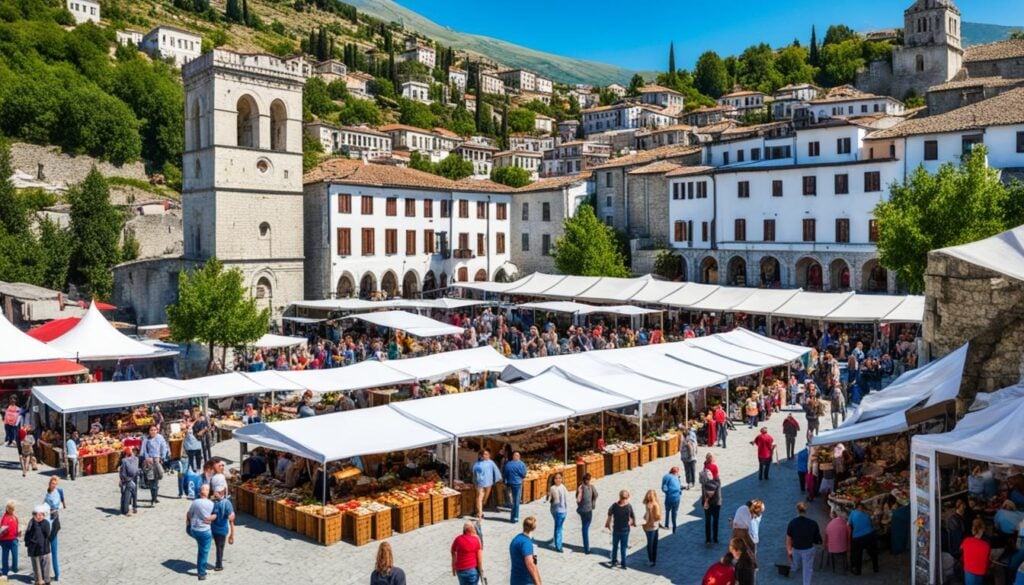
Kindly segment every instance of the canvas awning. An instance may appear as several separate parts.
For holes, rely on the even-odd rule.
[[[589,305],[568,301],[540,301],[538,302],[531,302],[518,305],[519,309],[553,312],[569,313],[574,314],[584,309],[589,307]]]
[[[814,319],[823,320],[831,313],[835,311],[855,295],[851,293],[823,293],[800,291],[772,313],[773,317],[787,317],[801,319]]]
[[[794,297],[801,290],[769,289],[757,289],[752,295],[732,308],[734,312],[765,315],[770,314]]]
[[[45,361],[23,362],[0,363],[0,380],[8,380],[38,378],[45,378],[76,375],[88,373],[88,369],[81,364],[68,360],[49,360]]]
[[[378,361],[370,360],[339,368],[292,371],[275,371],[279,376],[306,389],[316,392],[351,391],[361,389],[372,388],[414,383],[416,380],[411,376],[389,367]]]
[[[504,292],[508,294],[519,295],[541,295],[553,287],[566,277],[562,275],[554,275],[539,273],[534,273],[526,277],[515,282],[512,287],[508,288]]]
[[[261,386],[272,390],[283,391],[300,391],[306,389],[302,385],[287,378],[281,375],[279,371],[273,370],[265,370],[256,372],[245,372],[241,374]]]
[[[747,350],[755,351],[789,361],[797,359],[809,352],[810,348],[790,344],[760,335],[743,328],[739,328],[719,336],[725,342]]]
[[[682,344],[677,342],[672,344],[651,345],[605,351],[594,354],[598,359],[607,363],[627,367],[646,376],[690,390],[714,386],[727,382],[725,375],[675,359],[666,355],[662,350],[673,345]]]
[[[27,331],[27,335],[41,342],[47,343],[59,337],[69,331],[80,322],[81,317],[67,317],[62,319],[55,319],[33,328]]]
[[[638,307],[630,305],[599,306],[589,305],[585,308],[580,310],[579,314],[583,315],[598,314],[610,314],[629,317],[650,314],[662,313],[661,310]]]
[[[666,354],[671,357],[701,368],[707,369],[725,376],[731,380],[759,372],[765,368],[749,363],[741,362],[695,346],[675,344]]]
[[[904,322],[911,323],[923,323],[925,304],[925,297],[912,295],[905,297],[902,303],[891,312],[885,316],[884,321],[889,322],[900,323]]]
[[[234,431],[234,436],[239,442],[285,452],[323,463],[364,455],[402,451],[449,442],[451,436],[410,419],[388,406],[379,406],[292,420],[247,425]]]
[[[746,363],[757,367],[758,371],[786,364],[792,360],[780,358],[754,350],[739,347],[725,341],[726,334],[717,334],[711,336],[699,337],[687,341],[694,346],[741,363]]]
[[[60,385],[38,386],[32,388],[32,395],[55,411],[66,414],[123,408],[146,404],[153,404],[171,401],[203,397],[204,393],[180,386],[175,380],[164,378],[150,378],[130,381],[87,383]]]
[[[239,372],[232,372],[223,374],[202,377],[185,380],[175,381],[175,385],[205,396],[212,400],[217,400],[225,398],[253,394],[260,394],[282,389],[274,387],[268,387]]]
[[[653,304],[657,304],[664,298],[674,293],[686,285],[687,283],[666,281],[651,280],[642,288],[629,299],[631,302]]]
[[[255,347],[269,349],[291,347],[295,347],[307,343],[307,339],[300,337],[286,336],[271,334],[269,333],[264,335],[259,339],[251,344]]]
[[[100,312],[93,303],[79,323],[67,332],[47,345],[81,360],[110,360],[124,358],[151,358],[176,355],[176,352],[152,346],[131,338],[117,330]]]
[[[320,323],[326,321],[326,319],[319,318],[299,317],[290,316],[286,316],[281,319],[290,322],[300,324],[313,324]]]
[[[882,320],[893,311],[904,301],[904,297],[877,295],[855,295],[834,311],[828,314],[826,318],[829,322],[838,323],[878,322]]]
[[[659,304],[682,308],[688,308],[692,306],[710,295],[720,288],[718,285],[712,285],[696,283],[688,283],[681,288],[658,301]]]
[[[507,387],[434,397],[427,399],[398,402],[389,406],[417,421],[458,437],[494,435],[561,422],[575,415],[573,411],[547,402]]]
[[[566,298],[571,299],[583,294],[596,285],[601,279],[600,277],[578,276],[565,276],[556,284],[550,288],[544,291],[543,295],[547,297],[558,298]]]
[[[381,327],[400,330],[417,337],[431,337],[462,334],[464,329],[451,325],[420,315],[398,310],[353,315],[347,317],[371,323]]]
[[[489,346],[482,346],[476,348],[438,353],[420,357],[387,361],[385,365],[407,377],[417,380],[428,380],[437,379],[461,371],[468,371],[472,373],[502,371],[512,362]]]
[[[74,357],[59,348],[51,346],[33,338],[20,330],[7,320],[6,316],[0,310],[0,363],[7,363],[56,360],[63,358]]]
[[[490,281],[470,282],[462,282],[452,283],[452,286],[472,290],[477,290],[482,292],[499,293],[503,293],[512,288],[522,283],[522,279],[514,282],[494,282]]]
[[[736,287],[720,287],[706,297],[690,306],[692,310],[715,312],[729,311],[753,295],[758,289]]]
[[[944,248],[931,252],[931,254],[951,256],[1004,275],[1020,280],[1024,280],[1024,225],[986,239],[958,246]]]
[[[654,280],[650,275],[637,278],[619,278],[609,277],[601,278],[595,285],[576,297],[578,300],[604,302],[624,302],[628,300]]]
[[[1020,466],[1024,466],[1024,454],[1020,447],[1024,442],[1024,386],[1019,385],[990,393],[979,393],[971,410],[949,433],[917,435],[912,438],[912,451],[916,453],[943,452],[975,460]]]
[[[557,368],[554,368],[538,376],[507,386],[573,411],[578,415],[586,415],[624,407],[636,404],[636,400],[600,389],[579,381]]]

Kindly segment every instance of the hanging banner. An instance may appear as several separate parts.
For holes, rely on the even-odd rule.
[[[911,516],[913,520],[913,536],[912,541],[913,557],[911,581],[915,585],[932,585],[935,581],[933,558],[937,559],[934,525],[937,511],[933,509],[933,483],[933,455],[915,453],[911,462],[913,481],[911,499]]]

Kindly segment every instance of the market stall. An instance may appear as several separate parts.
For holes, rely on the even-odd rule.
[[[912,460],[911,471],[914,477],[911,517],[913,521],[911,583],[928,585],[953,581],[941,562],[944,553],[954,554],[958,535],[954,534],[948,521],[958,500],[965,500],[969,512],[984,519],[994,549],[1013,550],[1014,535],[1003,534],[993,523],[994,517],[1012,490],[1024,491],[1024,449],[1024,384],[989,393],[978,393],[967,415],[957,423],[955,429],[946,433],[914,436],[911,443]],[[996,559],[996,571],[1005,569],[1010,555],[1006,553]]]
[[[251,344],[254,347],[262,349],[277,349],[297,347],[307,343],[306,338],[302,337],[286,336],[267,333]]]
[[[88,371],[84,366],[66,358],[72,357],[64,351],[50,346],[35,339],[21,331],[8,321],[0,311],[0,383],[7,382],[3,387],[14,389],[25,387],[26,380],[54,378],[84,374]]]
[[[55,424],[45,431],[40,446],[44,462],[58,468],[63,460],[63,447],[66,443],[68,434],[68,418],[73,416],[73,427],[86,428],[76,416],[81,414],[121,412],[116,416],[108,417],[108,424],[98,432],[89,432],[83,439],[79,449],[80,463],[84,472],[103,473],[115,471],[123,448],[141,444],[141,437],[153,422],[152,414],[141,406],[180,402],[204,397],[204,393],[179,386],[176,380],[164,378],[151,378],[131,381],[38,386],[32,388],[33,398],[59,416],[59,434]],[[172,422],[168,418],[164,424]]]
[[[459,494],[440,484],[441,476],[434,470],[418,470],[414,476],[406,474],[409,452],[426,447],[437,452],[452,441],[451,436],[432,427],[413,421],[387,405],[295,420],[249,425],[236,431],[235,438],[246,447],[258,447],[295,456],[293,467],[303,468],[307,481],[292,483],[266,474],[246,479],[234,474],[231,481],[239,509],[289,530],[295,530],[323,544],[333,544],[341,539],[361,546],[371,540],[383,540],[396,531],[402,532],[458,515]],[[398,454],[397,464],[400,474],[391,466],[392,454]]]
[[[281,377],[260,376],[261,383],[249,375],[236,372],[222,374],[195,378],[187,380],[175,381],[176,385],[207,397],[212,425],[219,431],[221,441],[230,438],[232,431],[243,426],[242,420],[243,410],[236,404],[235,399],[241,397],[252,397],[253,404],[262,419],[270,419],[274,410],[274,394],[278,392],[299,389]],[[271,394],[269,401],[260,401],[259,397]]]

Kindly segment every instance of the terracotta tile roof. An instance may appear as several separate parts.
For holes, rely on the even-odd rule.
[[[539,158],[542,156],[542,153],[534,151],[518,150],[513,151],[505,151],[499,152],[494,155],[496,157],[508,155],[522,155]]]
[[[722,111],[732,110],[736,109],[732,106],[726,105],[719,105],[715,106],[707,106],[698,108],[685,113],[688,115],[693,114],[708,113]]]
[[[436,127],[432,129],[434,133],[450,138],[461,139],[462,137],[455,133],[444,128]]]
[[[535,119],[544,119],[553,121],[556,119],[555,118],[539,113],[535,113]]]
[[[400,124],[388,124],[377,128],[383,132],[388,132],[400,130],[415,132],[425,134],[431,134],[432,130]]]
[[[711,172],[716,168],[709,166],[680,166],[680,167],[667,173],[665,177],[674,177],[695,175],[702,174],[706,174]]]
[[[955,80],[929,87],[929,92],[933,92],[954,90],[972,87],[994,87],[1024,84],[1024,79],[1011,79],[995,76],[997,77],[982,77],[970,79]]]
[[[1015,59],[1024,58],[1024,39],[1012,39],[969,47],[964,51],[963,63],[1009,59]]]
[[[335,158],[321,163],[304,176],[303,183],[307,185],[321,182],[386,187],[401,187],[449,190],[457,187],[454,182],[446,178],[413,169],[387,165],[365,163],[361,161],[343,158]]]
[[[499,148],[487,144],[475,142],[468,142],[464,142],[455,148],[457,150],[461,148],[481,150],[495,151],[496,152],[500,150]]]
[[[682,165],[677,163],[663,160],[660,160],[635,169],[628,172],[628,174],[633,175],[660,174],[664,174],[677,169]]]
[[[722,134],[727,135],[744,135],[759,132],[763,130],[768,130],[776,128],[781,128],[790,125],[790,121],[780,121],[776,122],[770,122],[746,126],[738,126],[732,127],[723,131]]]
[[[659,85],[655,84],[649,84],[640,88],[639,91],[641,93],[662,93],[666,92],[671,93],[678,95],[682,95],[681,93],[673,89]]]
[[[518,193],[536,192],[548,190],[560,189],[568,185],[579,182],[584,182],[590,179],[591,174],[588,170],[579,174],[547,178],[536,181],[526,186],[517,189],[513,192]]]
[[[736,122],[731,120],[723,121],[697,128],[697,132],[701,134],[719,134],[737,126]]]
[[[508,193],[513,193],[516,189],[499,183],[484,179],[465,178],[454,182],[453,189],[457,190]]]
[[[724,99],[729,98],[746,96],[751,95],[767,95],[762,92],[749,90],[740,90],[722,96],[718,99]]]
[[[644,165],[654,161],[685,156],[700,152],[701,148],[697,146],[669,145],[638,152],[634,154],[615,158],[593,168],[596,169],[601,169],[640,165]]]
[[[894,98],[887,96],[883,96],[861,92],[854,94],[842,94],[830,95],[823,98],[812,100],[808,103],[813,104],[842,103],[846,102],[867,100],[874,99],[883,99],[895,102],[902,103]]]
[[[944,133],[980,129],[987,127],[1017,124],[1024,124],[1024,88],[1016,88],[989,99],[937,115],[910,119],[889,129],[877,131],[867,136],[866,139],[879,139],[938,133]]]
[[[390,135],[384,132],[382,132],[376,129],[364,126],[343,126],[339,128],[341,130],[384,137],[390,137]]]

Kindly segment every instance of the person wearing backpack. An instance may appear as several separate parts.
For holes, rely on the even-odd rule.
[[[705,468],[700,475],[700,481],[702,489],[702,503],[705,514],[705,544],[718,544],[719,524],[719,519],[722,502],[722,492],[720,480],[715,478],[711,469]]]

